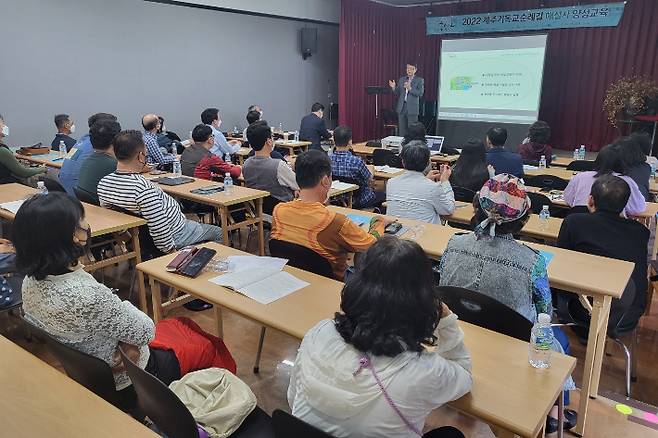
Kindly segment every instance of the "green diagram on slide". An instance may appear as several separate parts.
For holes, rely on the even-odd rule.
[[[533,111],[537,109],[540,98],[544,56],[544,47],[540,48],[530,48],[478,51],[446,52],[441,54],[440,85],[440,97],[441,107],[522,110]]]

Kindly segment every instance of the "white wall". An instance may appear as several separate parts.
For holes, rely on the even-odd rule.
[[[340,0],[179,0],[184,2],[253,12],[273,15],[338,23],[340,19]]]
[[[61,112],[72,115],[78,128],[77,137],[87,132],[86,119],[90,114],[101,111],[117,114],[123,129],[140,128],[141,114],[155,112],[165,117],[167,128],[185,136],[198,123],[201,111],[207,107],[218,107],[224,123],[222,128],[244,127],[247,107],[251,104],[260,104],[270,124],[296,129],[313,102],[320,101],[326,105],[337,100],[338,52],[338,27],[156,3],[139,0],[22,0],[2,9],[0,39],[3,43],[0,73],[0,109],[12,131],[7,143],[13,145],[52,141],[54,133],[53,116]],[[304,62],[300,54],[299,29],[305,26],[318,27],[318,52]]]

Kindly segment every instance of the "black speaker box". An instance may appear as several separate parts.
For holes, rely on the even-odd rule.
[[[305,59],[317,52],[317,39],[318,28],[302,28],[300,33],[301,37],[301,50],[303,58]]]

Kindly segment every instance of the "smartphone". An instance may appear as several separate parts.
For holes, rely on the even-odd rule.
[[[388,234],[396,234],[402,228],[402,224],[398,222],[394,222],[392,223],[391,223],[385,227],[385,233]]]

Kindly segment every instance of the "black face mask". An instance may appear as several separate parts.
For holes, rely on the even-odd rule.
[[[87,254],[89,250],[91,241],[91,231],[89,228],[87,231],[86,229],[87,238],[85,244],[83,245],[79,243],[75,243],[74,255],[76,260],[83,256]]]

